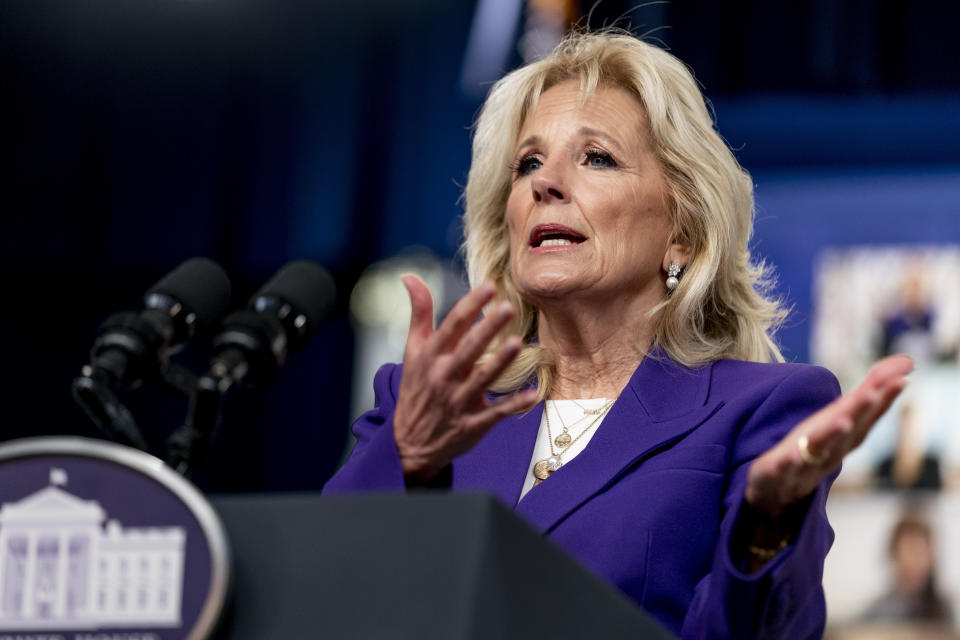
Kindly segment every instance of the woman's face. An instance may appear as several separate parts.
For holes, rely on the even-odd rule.
[[[548,89],[524,123],[515,149],[512,186],[506,208],[513,282],[523,297],[537,304],[578,293],[597,299],[645,298],[655,305],[665,294],[664,273],[671,260],[686,256],[684,247],[670,245],[671,229],[665,180],[649,145],[644,112],[634,96],[619,87],[601,86],[585,105],[580,105],[577,81],[568,81]]]
[[[925,532],[914,530],[908,530],[900,536],[894,548],[894,562],[898,588],[904,593],[918,593],[924,589],[932,574],[934,563],[934,556],[931,541]]]

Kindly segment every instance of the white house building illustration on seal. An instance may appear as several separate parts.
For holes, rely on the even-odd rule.
[[[31,629],[53,630],[146,627],[175,627],[180,625],[186,530],[182,527],[124,528],[115,520],[107,521],[107,514],[96,500],[83,500],[65,491],[66,472],[53,468],[49,486],[16,502],[0,504],[0,631]]]

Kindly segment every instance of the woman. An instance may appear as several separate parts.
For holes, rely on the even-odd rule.
[[[904,385],[910,360],[896,357],[877,364],[861,387],[839,401],[835,378],[822,368],[784,364],[769,332],[782,314],[776,302],[763,296],[764,268],[750,262],[752,184],[716,132],[695,82],[682,62],[624,33],[571,36],[548,58],[511,73],[494,86],[477,121],[470,175],[466,189],[465,246],[472,289],[434,331],[430,293],[415,276],[404,277],[413,309],[403,367],[385,365],[376,376],[377,407],[355,423],[357,445],[349,460],[327,485],[326,491],[388,490],[421,485],[488,490],[598,574],[616,585],[682,637],[809,637],[823,630],[822,562],[833,536],[824,514],[825,495],[844,454],[856,446]]]
[[[952,614],[949,602],[938,593],[935,572],[936,564],[935,549],[931,527],[926,520],[915,515],[904,515],[895,525],[889,543],[889,557],[893,566],[894,583],[889,591],[871,605],[863,616],[864,622],[909,622],[928,623],[932,626],[942,624],[948,631],[952,625]]]

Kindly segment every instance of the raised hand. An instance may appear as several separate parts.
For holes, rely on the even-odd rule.
[[[772,518],[779,517],[784,508],[810,494],[822,480],[838,468],[844,456],[860,444],[879,417],[885,412],[907,383],[905,376],[913,369],[913,362],[907,356],[891,356],[878,362],[872,367],[865,380],[852,391],[831,403],[799,424],[776,445],[755,460],[749,469],[745,497],[751,506]]]
[[[484,392],[520,351],[523,342],[516,336],[507,337],[491,358],[478,366],[477,361],[494,338],[502,331],[513,316],[515,310],[508,302],[500,303],[479,322],[475,322],[485,305],[493,299],[496,289],[492,283],[484,283],[460,299],[437,329],[433,330],[433,301],[428,287],[417,276],[405,275],[402,280],[410,295],[412,312],[404,359],[403,374],[394,419],[395,440],[405,476],[415,481],[426,482],[433,478],[457,456],[471,449],[498,420],[530,407],[536,402],[536,391],[523,391],[489,403]]]

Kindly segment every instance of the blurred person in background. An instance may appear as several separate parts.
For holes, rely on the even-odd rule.
[[[752,182],[718,134],[694,78],[684,64],[661,49],[621,32],[570,35],[549,57],[508,74],[492,88],[476,124],[471,170],[465,192],[465,250],[472,289],[434,330],[431,293],[417,277],[404,277],[413,307],[403,365],[384,365],[375,377],[376,407],[354,423],[357,446],[324,491],[400,491],[421,486],[490,491],[532,525],[650,612],[670,631],[685,638],[816,637],[823,633],[825,618],[821,568],[834,536],[824,513],[825,496],[844,456],[858,444],[906,383],[910,359],[895,356],[876,364],[862,384],[841,399],[835,377],[823,368],[785,363],[771,335],[785,313],[769,291],[769,271],[749,254],[753,211]]]
[[[897,522],[891,534],[889,546],[889,558],[893,566],[893,584],[888,592],[870,606],[863,616],[864,622],[920,622],[948,628],[952,625],[953,616],[949,602],[937,592],[935,574],[936,558],[931,527],[925,519],[912,515],[906,515]]]
[[[903,404],[899,412],[898,433],[894,451],[880,462],[875,469],[875,481],[877,489],[888,490],[940,490],[942,485],[939,458],[927,450],[923,431],[918,423],[916,409],[912,403],[908,402]]]
[[[940,356],[933,329],[934,313],[926,288],[925,271],[918,265],[913,265],[907,272],[899,289],[899,298],[883,319],[881,357],[900,352],[909,355],[918,367],[935,362]]]

